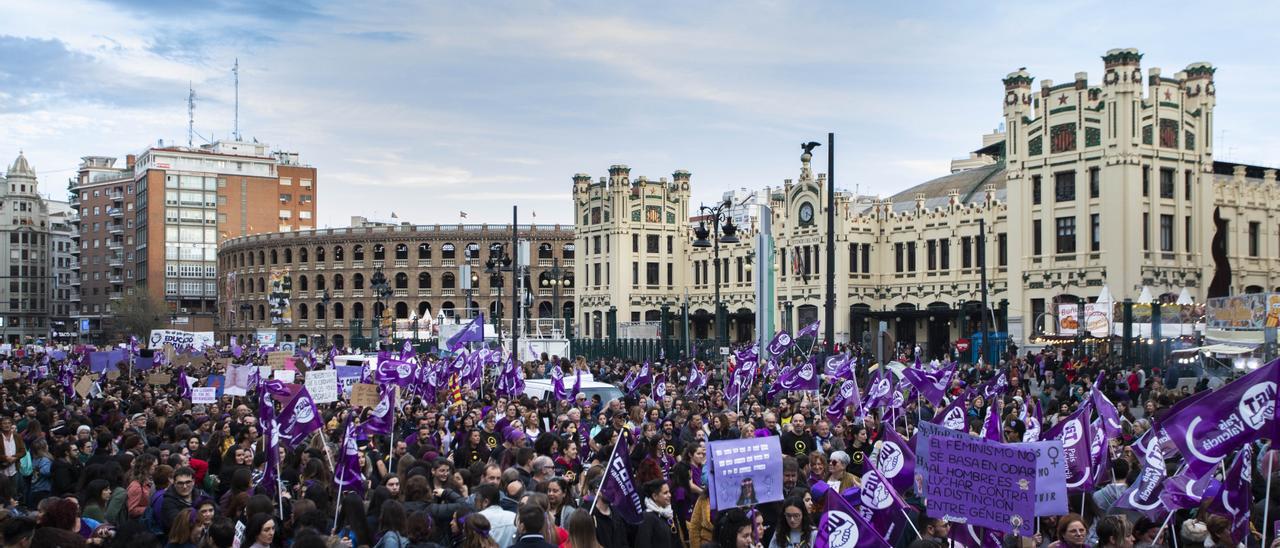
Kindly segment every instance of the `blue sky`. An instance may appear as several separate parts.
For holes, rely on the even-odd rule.
[[[241,67],[241,130],[244,135],[295,152],[320,169],[319,225],[344,226],[351,215],[400,218],[422,223],[457,222],[459,209],[469,212],[468,222],[508,222],[512,203],[520,204],[524,221],[571,223],[570,184],[574,172],[603,176],[611,164],[628,163],[634,176],[667,177],[678,168],[692,171],[695,200],[713,200],[726,189],[775,185],[798,175],[798,144],[837,132],[838,186],[887,195],[947,172],[950,159],[964,156],[1001,122],[1001,77],[1024,65],[1039,80],[1069,81],[1080,70],[1099,83],[1102,53],[1113,47],[1137,47],[1144,53],[1143,68],[1161,67],[1168,76],[1193,62],[1208,61],[1218,67],[1217,158],[1280,165],[1280,69],[1274,37],[1280,11],[1274,4],[1065,2],[917,2],[904,4],[809,1],[675,2],[353,2],[237,0],[194,2],[63,0],[19,1],[0,4],[0,159],[7,163],[24,148],[45,189],[62,198],[66,181],[84,154],[124,156],[160,139],[185,144],[187,84],[197,92],[196,129],[204,137],[227,137],[232,129],[233,88],[230,67],[237,56]]]

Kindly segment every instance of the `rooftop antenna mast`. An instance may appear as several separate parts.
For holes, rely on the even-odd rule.
[[[193,147],[194,127],[194,112],[196,95],[195,94],[191,82],[189,81],[188,110],[188,148]]]
[[[238,65],[238,58],[237,56],[232,71],[234,76],[235,94],[234,128],[234,137],[236,141],[240,141],[240,133],[238,127],[238,108],[239,104],[238,83],[239,70]]]

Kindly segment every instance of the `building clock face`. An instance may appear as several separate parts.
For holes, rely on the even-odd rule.
[[[806,202],[799,207],[799,218],[802,224],[809,224],[813,222],[814,212],[812,203]]]

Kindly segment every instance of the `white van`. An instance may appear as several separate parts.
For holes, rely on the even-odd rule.
[[[615,399],[622,399],[624,394],[618,387],[612,384],[595,381],[592,375],[584,373],[581,390],[589,400],[598,394],[603,403],[607,403]],[[553,391],[551,378],[542,378],[540,379],[530,379],[525,381],[524,395],[531,397],[535,397],[543,401],[549,400]],[[570,391],[576,378],[576,374],[572,375],[567,374],[564,378],[566,392]]]

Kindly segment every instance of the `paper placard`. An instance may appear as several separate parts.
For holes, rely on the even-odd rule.
[[[294,383],[297,372],[292,370],[275,370],[273,373],[273,378],[286,383]]]
[[[109,370],[106,374],[106,379],[113,381],[117,379],[121,376],[121,372],[117,369],[112,369],[114,370]]]
[[[287,358],[291,358],[294,354],[292,352],[282,351],[274,351],[267,354],[267,363],[270,368],[274,370],[280,370],[285,368]]]
[[[5,371],[0,375],[3,379],[5,381],[13,380],[21,378],[21,373],[14,371]]]
[[[337,371],[332,369],[327,370],[322,370],[312,371],[306,374],[305,385],[313,400],[317,404],[330,403],[338,401],[338,392]]]
[[[359,383],[352,385],[350,402],[352,406],[361,407],[373,408],[377,406],[380,400],[379,394],[375,385],[367,383]]]
[[[211,404],[217,402],[217,387],[196,387],[192,389],[192,404]]]
[[[148,376],[147,379],[148,384],[161,386],[170,384],[172,381],[172,375],[165,373],[156,373]]]
[[[93,385],[95,375],[86,375],[79,379],[74,386],[75,392],[82,398],[87,397]]]

